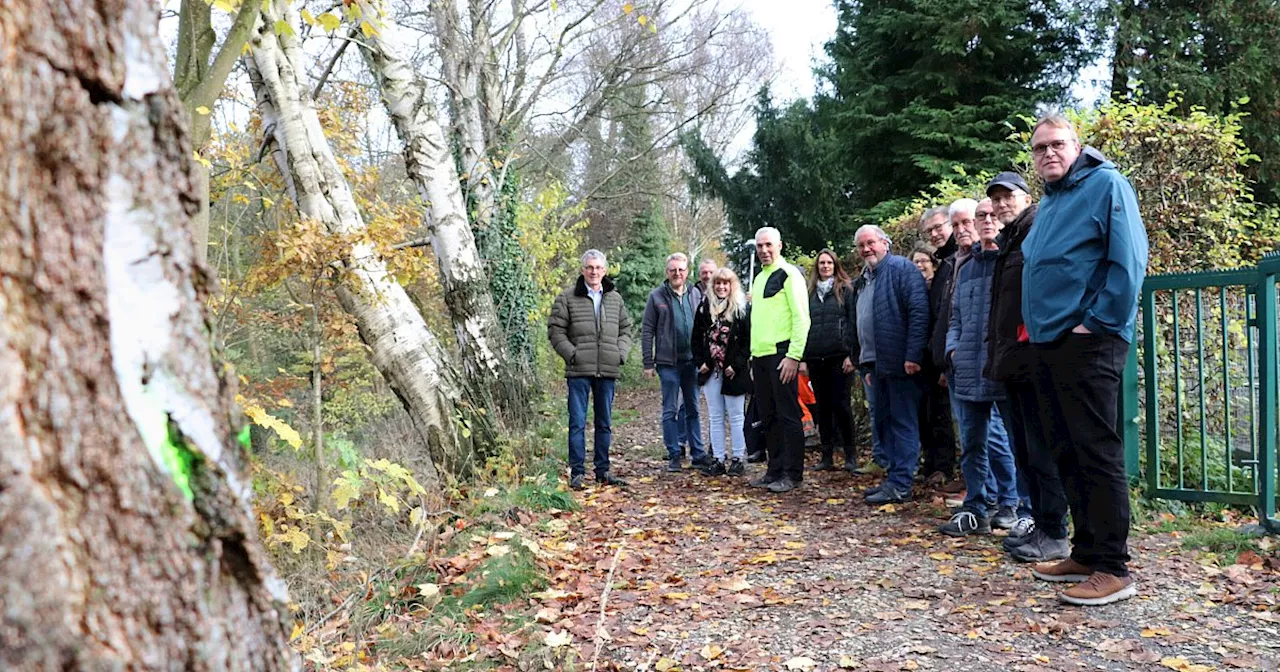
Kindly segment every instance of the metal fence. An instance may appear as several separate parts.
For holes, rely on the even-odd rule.
[[[1277,301],[1277,278],[1280,274],[1280,253],[1270,254],[1253,267],[1219,271],[1148,276],[1141,296],[1139,330],[1126,367],[1120,404],[1129,475],[1143,480],[1147,497],[1199,502],[1216,502],[1257,507],[1261,522],[1272,532],[1280,532],[1280,520],[1276,519],[1277,411],[1277,363],[1280,358]]]

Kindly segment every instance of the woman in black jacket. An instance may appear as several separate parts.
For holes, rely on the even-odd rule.
[[[710,420],[710,436],[713,458],[702,470],[708,475],[743,475],[746,446],[744,435],[745,396],[751,389],[749,370],[750,344],[748,305],[736,274],[728,268],[720,268],[711,278],[709,290],[696,310],[692,331],[692,345],[695,364],[698,368],[701,396],[707,400]],[[732,444],[731,459],[726,450],[725,419],[729,421],[730,440]]]
[[[818,424],[822,450],[822,460],[814,469],[818,471],[833,469],[833,454],[838,432],[845,459],[844,467],[848,472],[856,469],[848,377],[854,370],[853,354],[856,342],[855,298],[850,278],[842,268],[838,257],[830,249],[823,249],[817,256],[808,283],[810,300],[809,307],[811,324],[804,355],[804,362],[818,405]]]

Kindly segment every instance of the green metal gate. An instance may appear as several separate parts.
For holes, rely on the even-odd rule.
[[[1216,502],[1257,507],[1262,522],[1271,532],[1280,532],[1280,519],[1276,519],[1277,411],[1277,361],[1280,357],[1277,323],[1277,277],[1280,273],[1280,253],[1272,253],[1253,267],[1187,274],[1170,274],[1147,277],[1141,296],[1139,334],[1126,367],[1120,408],[1130,476],[1143,478],[1148,497],[1200,502]]]

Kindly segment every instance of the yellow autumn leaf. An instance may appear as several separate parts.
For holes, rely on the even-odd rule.
[[[759,554],[748,560],[748,564],[773,564],[779,561],[775,551],[769,551],[764,553]]]
[[[304,626],[302,622],[296,622],[289,638],[290,642],[294,640],[306,632]]]
[[[1167,636],[1171,635],[1172,631],[1166,628],[1158,627],[1154,628],[1148,628],[1144,629],[1140,632],[1141,637],[1148,638]]]
[[[709,661],[714,660],[724,653],[724,648],[714,644],[708,644],[699,651],[699,653],[705,660]]]
[[[896,513],[896,507],[893,503],[888,503],[876,508],[877,512],[886,513]]]
[[[572,641],[572,635],[567,631],[557,631],[553,630],[546,635],[544,642],[548,647],[554,648],[558,648],[566,646]]]
[[[316,21],[315,17],[305,7],[300,10],[300,16],[303,21],[309,25],[314,25]]]
[[[690,593],[680,592],[673,592],[669,593],[665,593],[661,595],[662,598],[674,601],[679,600],[684,600],[690,597]]]
[[[936,552],[930,554],[929,557],[935,560],[941,561],[954,560],[954,555],[950,553],[946,552]]]
[[[366,38],[371,38],[379,35],[379,30],[369,21],[366,20],[361,22],[360,26],[362,31]]]
[[[658,660],[654,667],[657,672],[675,672],[679,669],[673,660],[663,657]]]
[[[338,29],[341,24],[341,19],[336,15],[330,12],[326,12],[317,17],[317,21],[326,32],[332,32]]]
[[[634,9],[633,5],[630,3],[624,3],[621,8],[624,14],[631,14]]]
[[[196,113],[202,116],[206,116],[211,114],[211,110],[207,107],[202,105],[196,108]]]
[[[646,25],[648,21],[648,17],[645,15],[640,15],[637,19],[638,23],[642,26]]]
[[[212,4],[214,7],[219,9],[228,13],[236,13],[237,9],[229,0],[214,0]]]

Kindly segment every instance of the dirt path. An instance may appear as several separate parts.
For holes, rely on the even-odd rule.
[[[557,613],[551,628],[571,632],[584,670],[594,654],[601,596],[613,559],[618,557],[597,669],[698,669],[1031,670],[1230,669],[1275,670],[1280,659],[1280,578],[1274,563],[1220,567],[1202,565],[1170,535],[1135,534],[1132,543],[1139,597],[1116,605],[1089,610],[1059,605],[1053,586],[1033,579],[1028,568],[1005,558],[994,535],[953,541],[934,532],[945,511],[941,499],[918,498],[913,503],[876,509],[863,503],[859,494],[871,481],[838,473],[807,473],[803,489],[782,497],[745,486],[745,479],[662,473],[656,391],[622,392],[615,405],[627,421],[615,429],[615,470],[632,482],[627,489],[591,488],[578,496],[584,510],[564,516],[579,557],[578,571],[561,571],[540,598]]]

